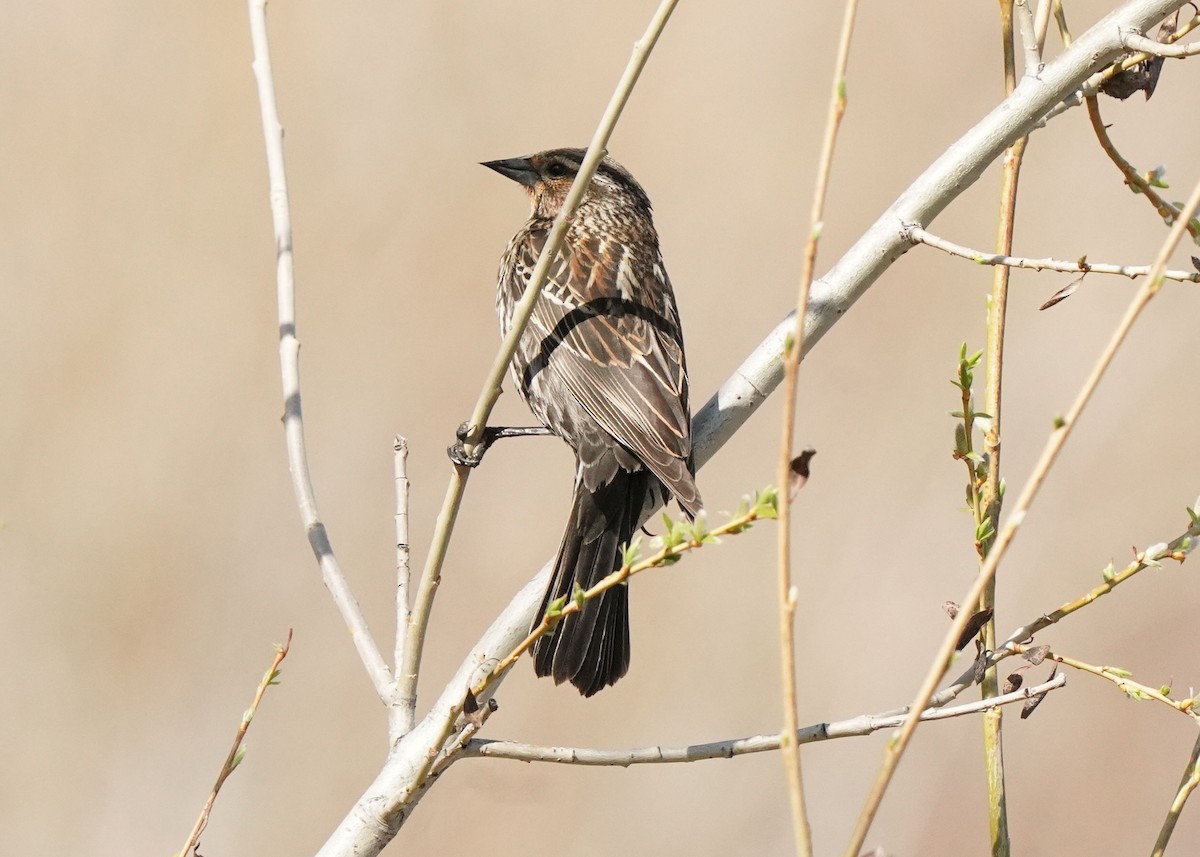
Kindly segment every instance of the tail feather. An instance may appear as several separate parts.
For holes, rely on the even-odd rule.
[[[663,494],[663,487],[654,475],[645,470],[631,471],[618,468],[612,481],[593,490],[577,482],[571,514],[537,621],[541,619],[551,601],[572,595],[576,582],[586,590],[619,568],[622,562],[621,547],[630,542],[636,533],[643,507]],[[563,619],[552,634],[539,639],[533,650],[535,672],[540,676],[553,676],[556,683],[568,681],[587,697],[622,678],[629,666],[630,652],[627,586],[620,585],[587,602],[582,610]]]

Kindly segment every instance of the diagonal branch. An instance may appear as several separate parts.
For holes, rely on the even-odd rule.
[[[1145,197],[1168,225],[1173,224],[1180,213],[1175,206],[1162,198],[1146,178],[1142,176],[1132,164],[1123,157],[1112,142],[1099,111],[1098,99],[1095,95],[1087,96],[1086,102],[1089,118],[1094,132],[1101,147],[1121,172],[1128,186]],[[1200,228],[1188,218],[1187,227],[1193,239],[1200,239]]]
[[[1188,797],[1200,784],[1200,737],[1198,737],[1194,745],[1175,797],[1169,809],[1153,848],[1151,857],[1161,857],[1165,852]]]

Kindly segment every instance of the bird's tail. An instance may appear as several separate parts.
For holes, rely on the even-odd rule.
[[[629,471],[618,467],[613,480],[592,490],[577,479],[571,513],[556,560],[553,573],[534,625],[540,622],[550,602],[565,596],[570,599],[576,583],[586,590],[622,566],[622,547],[632,540],[637,531],[644,506],[661,498],[664,489],[658,479],[646,470]],[[537,676],[552,676],[557,684],[569,680],[585,698],[616,682],[628,669],[630,658],[628,586],[621,584],[586,602],[580,612],[565,616],[552,633],[539,639],[532,650]]]

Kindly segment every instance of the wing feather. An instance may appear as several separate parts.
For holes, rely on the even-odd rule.
[[[540,343],[523,379],[526,389],[539,371],[558,381],[601,428],[630,450],[688,506],[698,505],[698,493],[685,464],[691,455],[687,378],[677,308],[656,249],[653,257],[641,257],[626,243],[600,238],[570,241],[553,267],[543,294],[535,306],[528,333]],[[533,230],[512,250],[520,257],[512,261],[523,270],[532,270],[547,236],[546,230]]]

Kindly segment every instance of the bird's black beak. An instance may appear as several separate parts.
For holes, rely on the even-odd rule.
[[[520,157],[481,163],[481,165],[489,168],[529,188],[533,188],[537,184],[539,177],[530,159],[526,157]]]

